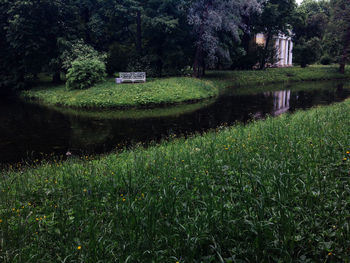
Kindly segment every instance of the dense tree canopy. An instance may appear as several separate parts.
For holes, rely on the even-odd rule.
[[[331,21],[329,27],[329,32],[328,37],[331,38],[331,43],[333,43],[334,48],[330,50],[336,57],[340,65],[340,72],[343,73],[345,72],[345,66],[350,60],[350,0],[331,0]]]
[[[348,1],[332,1],[332,12],[328,0],[306,0],[295,11],[296,5],[295,0],[120,0],[0,0],[0,71],[1,77],[0,88],[11,87],[21,87],[42,72],[51,73],[54,81],[59,81],[61,72],[66,73],[72,59],[77,57],[72,53],[73,47],[79,46],[82,52],[89,52],[89,57],[95,56],[99,59],[104,54],[108,74],[113,75],[119,71],[142,70],[153,76],[188,74],[192,68],[195,76],[202,76],[207,68],[235,68],[244,63],[250,68],[258,62],[264,68],[267,52],[261,52],[260,57],[255,53],[250,54],[249,45],[254,34],[261,32],[266,34],[267,38],[265,49],[269,48],[269,43],[273,36],[280,33],[289,33],[288,29],[293,29],[296,46],[296,57],[310,51],[310,47],[319,40],[323,40],[320,50],[308,64],[320,59],[323,54],[334,56],[334,49],[338,50],[340,43],[346,43],[346,35],[336,34],[346,27],[342,21],[347,21],[346,13]],[[344,61],[348,58],[344,48],[342,49]],[[253,56],[249,63],[245,59],[248,55]],[[334,32],[337,37],[332,41]]]
[[[327,49],[325,39],[327,29],[330,18],[330,4],[328,0],[305,0],[295,11],[292,24],[293,28],[295,47],[294,53],[295,62],[303,66],[319,61],[321,57],[328,56],[326,49]]]

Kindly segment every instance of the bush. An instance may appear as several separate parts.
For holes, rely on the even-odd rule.
[[[325,55],[321,57],[320,62],[322,65],[329,65],[333,62],[332,59],[329,55]]]
[[[97,59],[103,62],[105,62],[106,58],[106,54],[102,53],[100,53],[91,46],[87,44],[85,44],[82,40],[78,40],[73,43],[68,42],[66,49],[62,54],[61,56],[62,64],[62,69],[67,70],[72,67],[72,65],[73,61],[80,60],[93,59]]]
[[[106,75],[106,67],[104,63],[98,59],[94,58],[94,59],[78,60],[72,61],[72,67],[68,70],[66,86],[69,89],[86,89],[91,87],[97,83],[103,80]]]

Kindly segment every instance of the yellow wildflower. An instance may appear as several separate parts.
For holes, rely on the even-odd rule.
[[[81,246],[78,246],[77,249],[80,250],[81,250]]]

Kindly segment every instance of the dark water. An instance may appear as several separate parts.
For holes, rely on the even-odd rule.
[[[13,99],[5,98],[0,99],[0,165],[26,160],[31,160],[52,154],[56,156],[63,155],[69,151],[76,155],[102,153],[113,150],[122,145],[130,145],[141,142],[157,141],[172,134],[190,134],[216,128],[224,124],[231,125],[238,121],[245,122],[254,118],[263,118],[270,114],[274,116],[288,112],[292,112],[298,109],[306,109],[316,105],[323,105],[342,101],[350,96],[350,85],[342,83],[324,82],[290,86],[271,87],[274,91],[251,94],[244,95],[226,94],[202,107],[183,114],[178,112],[174,115],[165,117],[131,118],[109,117],[104,119],[104,112],[93,116],[82,114],[63,113],[59,111]],[[119,112],[119,116],[124,114]]]

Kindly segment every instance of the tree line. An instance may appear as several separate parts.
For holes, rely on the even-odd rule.
[[[22,88],[40,73],[45,72],[52,75],[53,81],[58,82],[62,73],[66,73],[73,60],[79,57],[96,56],[105,61],[108,75],[121,71],[142,70],[153,76],[179,75],[191,73],[194,77],[200,77],[205,74],[205,70],[214,68],[225,69],[250,69],[258,64],[262,70],[271,57],[271,45],[274,34],[294,32],[292,37],[296,43],[295,57],[298,63],[304,66],[322,59],[327,60],[327,56],[344,66],[349,59],[350,5],[348,0],[306,0],[299,8],[293,0],[104,0],[0,0],[0,76],[0,88]],[[267,36],[265,46],[252,48],[251,37],[260,32]]]

